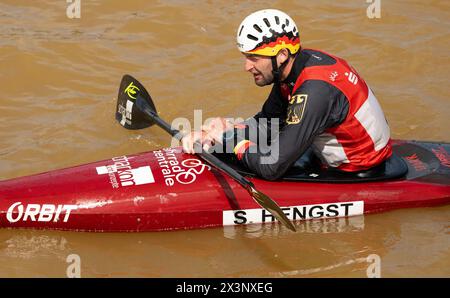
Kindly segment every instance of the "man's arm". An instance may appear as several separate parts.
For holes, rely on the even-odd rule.
[[[242,163],[253,172],[266,179],[271,180],[279,179],[287,170],[304,152],[311,144],[316,136],[322,133],[326,128],[334,126],[342,122],[345,118],[348,112],[348,101],[341,91],[326,82],[312,80],[304,83],[296,92],[292,97],[287,107],[286,124],[272,143],[268,146],[257,145],[249,140],[243,140],[238,143],[234,149],[235,154]]]
[[[274,85],[269,96],[263,105],[262,110],[253,117],[249,118],[242,123],[234,124],[221,117],[215,118],[206,125],[202,126],[202,131],[193,131],[184,137],[182,140],[183,152],[194,154],[195,152],[193,145],[196,141],[201,141],[204,150],[208,150],[212,146],[216,146],[213,150],[217,152],[233,153],[233,149],[238,142],[245,139],[249,139],[257,143],[258,136],[264,139],[265,143],[270,142],[271,138],[270,131],[270,120],[283,118],[286,110],[287,102],[281,98],[280,89],[278,85]]]
[[[248,139],[255,143],[258,142],[257,138],[265,144],[270,144],[271,140],[271,123],[274,118],[275,121],[282,120],[277,124],[284,125],[284,120],[288,104],[287,100],[282,98],[279,85],[274,85],[267,99],[264,103],[260,112],[244,121],[241,125],[236,125],[233,135],[236,137],[233,142],[227,146],[233,148],[241,140]]]

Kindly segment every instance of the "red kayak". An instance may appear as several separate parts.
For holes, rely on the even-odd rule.
[[[168,148],[134,155],[115,157],[111,159],[65,169],[0,182],[0,227],[73,230],[77,231],[118,232],[156,231],[201,228],[269,222],[276,220],[269,212],[259,206],[237,182],[206,164],[195,156],[182,153],[179,148]],[[289,219],[294,221],[312,219],[351,216],[402,208],[433,206],[450,203],[450,144],[408,141],[394,141],[393,148],[397,158],[396,162],[386,166],[385,173],[376,177],[349,177],[317,171],[296,172],[291,170],[284,179],[277,181],[268,181],[253,177],[246,176],[261,191],[278,203]]]

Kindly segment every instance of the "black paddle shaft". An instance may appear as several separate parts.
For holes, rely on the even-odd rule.
[[[197,153],[201,158],[207,161],[218,169],[225,172],[229,175],[248,190],[250,190],[250,188],[254,188],[254,184],[246,179],[232,168],[222,161],[213,155],[205,151],[201,150],[201,152]],[[153,120],[156,124],[178,140],[182,139],[184,135],[180,133],[180,131],[174,129],[166,122],[162,119],[155,113],[144,99],[140,96],[138,96],[136,102],[137,106]],[[193,145],[202,150],[202,146],[200,142],[197,142]]]

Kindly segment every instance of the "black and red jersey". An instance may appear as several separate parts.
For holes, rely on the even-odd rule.
[[[354,172],[370,169],[387,159],[392,153],[390,142],[390,130],[381,108],[374,94],[357,72],[345,60],[317,50],[303,49],[296,58],[289,76],[280,84],[275,84],[261,111],[245,122],[250,130],[266,130],[268,140],[261,142],[261,132],[258,140],[247,137],[240,140],[233,151],[246,167],[260,176],[269,179],[276,179],[282,176],[291,165],[310,147],[326,166]],[[274,134],[269,128],[274,121],[279,123],[279,132]]]

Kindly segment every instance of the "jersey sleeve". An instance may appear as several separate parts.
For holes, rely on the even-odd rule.
[[[274,85],[268,97],[264,103],[260,112],[259,112],[254,116],[247,119],[243,122],[236,125],[233,130],[225,132],[222,139],[223,148],[223,152],[232,153],[236,153],[236,145],[245,140],[251,141],[247,144],[256,143],[270,144],[272,139],[271,132],[271,128],[274,127],[278,128],[276,123],[272,123],[272,120],[277,123],[279,119],[284,119],[287,105],[288,105],[287,101],[282,99],[279,87],[280,86]]]

